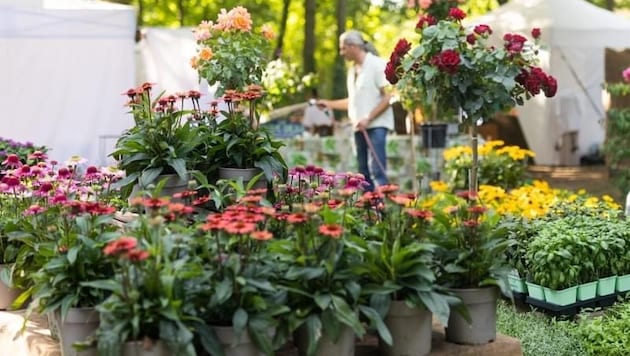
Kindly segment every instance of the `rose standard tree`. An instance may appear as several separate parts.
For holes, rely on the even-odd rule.
[[[449,9],[448,13],[444,19],[437,18],[430,14],[424,14],[420,16],[415,29],[421,36],[419,42],[414,46],[405,39],[400,39],[391,55],[386,68],[387,79],[402,93],[412,86],[421,99],[429,103],[434,102],[439,107],[456,109],[460,111],[460,122],[470,128],[473,157],[473,164],[470,174],[470,191],[477,191],[477,122],[489,119],[497,112],[509,109],[542,92],[548,97],[553,97],[557,90],[557,83],[554,77],[545,73],[538,65],[538,41],[540,37],[540,30],[536,28],[532,30],[533,43],[520,34],[506,34],[503,38],[503,46],[495,47],[489,44],[490,37],[493,31],[488,25],[480,24],[468,29],[461,24],[466,15],[461,9],[453,7]]]

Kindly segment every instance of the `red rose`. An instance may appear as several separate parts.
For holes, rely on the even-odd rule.
[[[522,51],[524,44],[527,40],[526,38],[520,35],[516,34],[506,34],[504,37],[505,42],[506,40],[505,46],[506,50],[507,50],[511,53],[518,53]]]
[[[554,97],[557,91],[557,83],[556,79],[552,76],[548,75],[546,79],[546,81],[543,85],[543,91],[546,97]]]
[[[459,53],[454,50],[450,49],[444,51],[434,58],[435,62],[434,64],[438,66],[439,69],[450,74],[453,74],[457,72],[460,61],[461,61]]]
[[[422,29],[426,26],[431,26],[436,24],[437,23],[437,19],[431,15],[426,14],[428,15],[420,15],[419,20],[416,25],[416,29]]]
[[[484,35],[485,34],[489,35],[492,34],[492,30],[489,25],[481,24],[476,26],[475,25],[474,32],[480,35]]]
[[[462,10],[458,8],[450,8],[448,13],[448,17],[450,17],[456,20],[462,20],[466,17],[466,13]]]
[[[388,62],[386,66],[385,71],[386,78],[392,85],[396,84],[399,80],[396,70],[397,65],[396,64],[392,62]]]
[[[411,48],[411,44],[404,38],[403,38],[398,41],[398,42],[395,47],[394,51],[399,57],[403,57]]]
[[[534,39],[538,39],[540,37],[541,33],[541,32],[540,28],[533,28],[531,32],[531,34]]]
[[[466,40],[469,44],[473,45],[476,41],[476,37],[475,34],[471,33],[466,36]]]

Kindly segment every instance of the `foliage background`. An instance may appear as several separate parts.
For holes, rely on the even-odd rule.
[[[137,21],[139,28],[150,26],[175,28],[189,26],[196,26],[201,20],[214,19],[221,8],[229,9],[238,5],[245,6],[260,23],[271,23],[275,30],[281,37],[282,56],[286,61],[297,63],[304,73],[315,72],[319,75],[319,96],[337,98],[346,96],[344,60],[338,56],[338,35],[348,29],[358,29],[365,33],[367,39],[373,42],[383,58],[387,57],[394,47],[396,38],[403,37],[412,39],[414,35],[412,30],[417,18],[415,10],[406,8],[407,0],[340,0],[334,1],[300,0],[227,0],[220,1],[208,0],[108,0],[112,2],[136,6],[138,16]],[[480,15],[499,6],[509,0],[467,0],[460,6],[472,16]],[[630,9],[630,0],[588,0],[596,5],[610,9]]]

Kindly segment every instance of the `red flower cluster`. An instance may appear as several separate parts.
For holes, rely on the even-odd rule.
[[[103,252],[106,256],[119,256],[123,258],[127,259],[133,262],[139,262],[147,259],[150,255],[148,251],[137,248],[138,242],[136,238],[127,236],[123,236],[118,239],[110,242],[104,247]]]
[[[398,82],[399,78],[397,73],[397,69],[400,65],[403,57],[408,53],[411,48],[411,44],[404,38],[399,40],[390,56],[390,59],[386,66],[385,72],[386,78],[391,84],[395,84]]]
[[[516,76],[515,81],[525,87],[531,95],[538,95],[542,89],[546,97],[553,97],[557,91],[557,80],[552,76],[546,74],[540,67],[533,67],[528,71],[523,69],[520,74]]]

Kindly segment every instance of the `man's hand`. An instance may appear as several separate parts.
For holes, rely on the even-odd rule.
[[[366,130],[368,127],[370,123],[370,120],[367,118],[363,118],[357,123],[356,128],[359,130]]]

